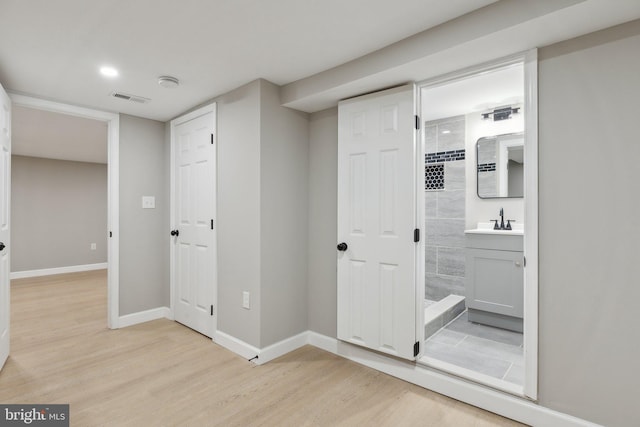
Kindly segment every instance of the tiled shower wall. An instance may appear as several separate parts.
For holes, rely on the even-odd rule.
[[[465,116],[457,116],[425,123],[425,171],[433,169],[434,165],[444,165],[444,188],[425,190],[425,203],[426,221],[425,228],[426,240],[425,299],[437,301],[451,294],[465,295],[464,279],[465,275],[465,177]]]
[[[478,162],[478,194],[485,198],[498,196],[497,185],[496,156],[496,145],[495,138],[491,138],[486,143],[478,142],[477,164]]]

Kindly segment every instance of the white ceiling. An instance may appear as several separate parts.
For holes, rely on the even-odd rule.
[[[496,0],[313,0],[245,0],[223,1],[189,0],[118,0],[101,2],[82,0],[0,0],[0,82],[8,90],[63,102],[165,121],[198,104],[258,78],[264,78],[281,86],[339,65],[491,3]],[[108,96],[113,90],[152,99],[148,104],[140,105]],[[178,89],[163,89],[157,85],[157,76],[173,75],[182,81]],[[118,68],[121,76],[111,80],[99,76],[98,70],[103,64]]]
[[[392,0],[215,0],[114,0],[99,2],[80,0],[0,0],[0,83],[9,91],[76,105],[167,121],[195,106],[261,77],[283,86],[281,96],[284,106],[311,112],[336,105],[337,100],[405,82],[423,80],[525,50],[546,45],[640,18],[640,0]],[[98,147],[96,153],[90,154],[88,133],[98,133],[89,120],[15,108],[14,117],[14,153],[93,162],[106,162],[106,149]],[[108,96],[115,91],[151,98],[151,102],[141,105]],[[159,88],[156,80],[161,74],[178,77],[182,84],[176,89]],[[98,68],[106,64],[118,68],[121,76],[110,80],[99,75]],[[71,129],[78,130],[78,135],[63,134]],[[104,133],[104,123],[94,123]]]
[[[16,106],[12,107],[12,154],[26,156],[97,163],[107,163],[107,126],[106,122],[57,113]]]
[[[566,40],[640,18],[640,0],[501,0],[490,5],[366,55],[333,68],[285,85],[281,92],[281,100],[284,106],[304,111],[312,112],[335,106],[338,100],[412,81],[418,82],[461,70],[521,52]]]
[[[422,89],[421,98],[422,105],[421,110],[422,121],[429,121],[442,118],[489,110],[501,106],[521,104],[524,100],[524,68],[521,63],[513,66],[447,83],[442,85]]]

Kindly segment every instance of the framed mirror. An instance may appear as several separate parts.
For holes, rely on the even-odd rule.
[[[478,139],[476,144],[477,152],[477,196],[484,199],[491,198],[522,198],[524,193],[524,133],[517,133],[489,136]]]

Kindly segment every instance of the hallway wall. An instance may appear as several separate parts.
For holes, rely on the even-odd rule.
[[[102,164],[48,159],[13,155],[12,160],[12,202],[11,206],[12,234],[11,272],[17,272],[101,263],[107,262],[107,164]],[[96,243],[96,250],[90,250],[90,243]]]

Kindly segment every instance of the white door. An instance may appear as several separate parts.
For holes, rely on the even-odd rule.
[[[4,364],[9,354],[10,342],[9,330],[10,322],[10,263],[9,259],[10,241],[10,229],[9,225],[10,215],[10,181],[11,175],[10,171],[11,159],[11,101],[0,84],[0,370]]]
[[[408,359],[415,359],[414,347],[416,343],[416,265],[417,243],[413,240],[416,226],[416,143],[413,84],[344,101],[339,104],[338,191],[338,339]]]
[[[215,219],[216,193],[216,182],[215,104],[204,111],[198,111],[173,122],[173,147],[175,159],[174,182],[174,228],[171,232],[173,245],[172,252],[174,303],[174,312],[175,320],[211,338],[215,329],[215,307],[217,264]]]

